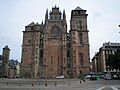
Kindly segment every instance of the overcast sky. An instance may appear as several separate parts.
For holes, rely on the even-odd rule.
[[[49,12],[51,10],[53,6],[58,5],[61,11],[62,12],[64,8],[66,12],[66,13],[68,29],[69,31],[71,9],[72,10],[74,9],[78,6],[82,8],[83,9],[87,10],[88,18],[88,28],[89,32],[90,50],[90,55],[91,59],[93,57],[95,52],[97,52],[102,45],[106,42],[112,42],[119,43],[120,41],[120,32],[119,34],[120,29],[118,26],[120,23],[120,0],[0,0],[0,54],[2,54],[2,50],[5,45],[8,45],[11,50],[10,59],[16,59],[20,61],[21,59],[21,48],[23,36],[22,30],[23,31],[25,30],[25,26],[34,21],[36,24],[36,22],[41,23],[44,18],[46,10],[47,8]]]

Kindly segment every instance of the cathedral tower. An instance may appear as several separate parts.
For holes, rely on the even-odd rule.
[[[49,78],[54,78],[54,77],[63,75],[66,76],[67,74],[67,46],[66,47],[67,41],[67,28],[66,19],[65,10],[62,16],[62,14],[59,10],[59,7],[55,7],[57,6],[53,7],[51,12],[49,13],[50,17],[49,19],[47,15],[48,11],[46,12],[45,25],[44,40],[43,57],[44,75]]]
[[[71,50],[71,54],[72,68],[72,72],[74,77],[78,77],[81,73],[85,73],[84,74],[89,72],[89,42],[88,37],[87,22],[87,15],[89,14],[86,14],[86,10],[84,10],[79,7],[75,8],[77,9],[72,10],[71,14],[70,29],[70,34]]]
[[[21,72],[22,76],[30,78],[37,78],[39,75],[39,63],[40,59],[39,54],[40,50],[39,46],[40,48],[40,31],[41,25],[37,24],[39,23],[35,24],[33,21],[32,23],[28,25],[25,27],[25,31],[23,31],[23,37],[22,52],[22,56],[21,60],[22,58],[21,62],[22,60],[21,65]]]

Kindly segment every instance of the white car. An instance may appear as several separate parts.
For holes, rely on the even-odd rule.
[[[63,76],[57,76],[56,79],[63,79],[65,77]]]
[[[90,79],[91,78],[91,74],[90,76],[89,74],[85,76],[86,79]]]
[[[104,78],[106,80],[111,80],[112,78],[110,74],[106,74]]]

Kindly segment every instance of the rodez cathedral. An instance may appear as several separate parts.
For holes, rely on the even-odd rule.
[[[57,6],[53,7],[49,14],[48,10],[46,10],[45,18],[45,22],[40,24],[36,23],[36,24],[33,22],[25,27],[25,31],[23,31],[23,40],[22,49],[21,68],[21,74],[23,77],[32,78],[55,78],[59,76],[63,76],[66,78],[77,78],[80,74],[84,74],[89,73],[90,69],[89,66],[89,42],[87,26],[87,17],[86,10],[84,10],[79,7],[78,7],[71,11],[70,29],[68,33],[67,30],[67,26],[65,10],[63,10],[63,13],[60,12],[59,7],[55,7]]]

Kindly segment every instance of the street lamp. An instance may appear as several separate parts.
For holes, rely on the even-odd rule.
[[[118,25],[119,26],[120,28],[120,25]],[[119,31],[119,33],[120,33],[120,32]]]

